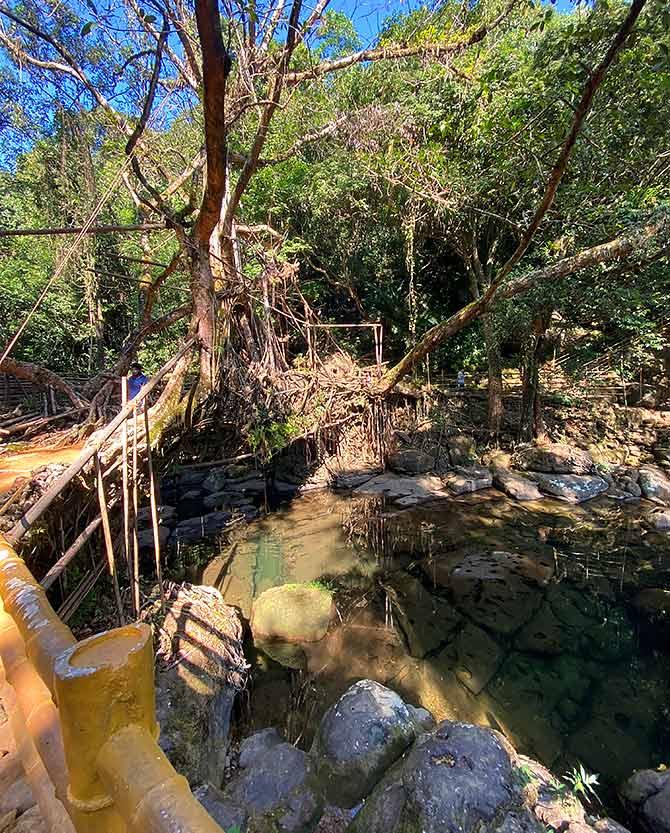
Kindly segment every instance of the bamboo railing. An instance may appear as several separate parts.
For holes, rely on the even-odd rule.
[[[44,819],[53,833],[223,833],[193,796],[186,780],[173,769],[156,742],[158,731],[155,717],[153,648],[150,627],[139,623],[107,631],[79,642],[51,608],[44,591],[12,547],[0,535],[0,695],[8,714],[16,749]]]

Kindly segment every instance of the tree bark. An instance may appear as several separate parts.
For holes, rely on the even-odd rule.
[[[551,319],[551,310],[543,310],[533,320],[531,332],[524,347],[521,370],[522,390],[522,398],[519,428],[519,438],[523,441],[529,441],[542,437],[544,433],[541,394],[539,387],[539,372],[546,339],[546,332]]]
[[[502,365],[499,340],[496,330],[493,311],[489,311],[482,316],[483,329],[486,345],[488,368],[488,424],[490,437],[496,441],[500,433],[503,414],[503,400]]]
[[[6,357],[0,364],[0,371],[16,378],[31,382],[40,387],[50,387],[64,394],[74,406],[78,408],[83,407],[84,401],[76,392],[71,385],[54,372],[35,364],[17,361]]]

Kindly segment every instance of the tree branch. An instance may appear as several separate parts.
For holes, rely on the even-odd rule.
[[[320,77],[331,72],[338,71],[358,64],[383,60],[394,60],[420,56],[439,58],[456,55],[483,40],[489,32],[496,28],[506,19],[517,4],[519,0],[512,0],[492,22],[483,25],[461,40],[450,43],[419,44],[408,46],[394,46],[365,49],[340,58],[324,61],[306,70],[295,71],[286,73],[286,84],[291,86],[302,82]]]
[[[70,384],[57,374],[39,365],[31,363],[17,361],[6,357],[0,364],[0,372],[5,373],[19,379],[31,382],[42,387],[50,387],[64,394],[76,408],[80,408],[85,404]]]
[[[394,367],[389,369],[374,387],[374,394],[384,395],[394,388],[403,377],[418,363],[450,337],[481,316],[498,300],[511,298],[522,294],[538,285],[552,282],[593,266],[625,258],[641,248],[647,248],[652,244],[660,245],[661,249],[667,247],[670,237],[670,218],[665,214],[660,220],[635,229],[610,241],[585,250],[571,257],[565,258],[551,265],[519,277],[504,285],[497,285],[444,321],[427,331],[415,347],[404,356]]]

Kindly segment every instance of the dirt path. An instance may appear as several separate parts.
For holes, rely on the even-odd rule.
[[[48,448],[40,447],[25,449],[19,452],[0,452],[0,495],[10,491],[17,480],[30,478],[32,472],[45,465],[56,463],[69,464],[77,457],[83,445],[77,445],[58,448]]]

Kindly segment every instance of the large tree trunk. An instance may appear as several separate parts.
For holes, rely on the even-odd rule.
[[[70,384],[57,374],[45,368],[35,364],[17,361],[10,358],[5,358],[0,365],[0,371],[16,378],[31,382],[40,387],[50,387],[64,394],[75,407],[81,407],[85,404]]]
[[[543,352],[546,341],[546,333],[551,317],[551,311],[547,310],[537,315],[533,322],[531,332],[524,347],[521,370],[522,390],[522,398],[519,428],[519,438],[524,441],[530,441],[544,436],[544,424],[542,414],[542,404],[539,386],[539,371]]]
[[[495,326],[494,316],[493,312],[488,312],[482,316],[482,322],[486,345],[488,368],[488,427],[491,438],[497,440],[500,433],[503,414],[503,399],[502,364],[499,339]]]

